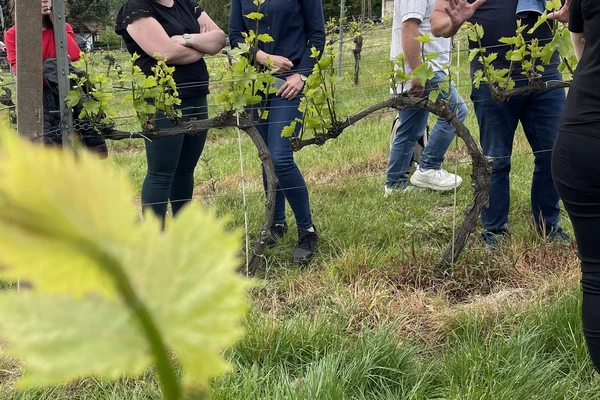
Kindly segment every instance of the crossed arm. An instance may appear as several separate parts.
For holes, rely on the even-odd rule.
[[[192,34],[189,48],[185,46],[185,39],[180,35],[169,37],[164,29],[156,19],[151,17],[141,18],[128,25],[127,31],[136,43],[149,55],[159,54],[162,59],[166,59],[170,64],[177,65],[183,65],[192,63],[198,61],[206,54],[217,54],[225,45],[225,34],[212,20],[204,11],[198,19],[199,24],[203,27],[200,33]]]

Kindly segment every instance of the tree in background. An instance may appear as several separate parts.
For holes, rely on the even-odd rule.
[[[365,19],[378,19],[381,15],[381,0],[346,0],[345,4],[346,10],[346,17],[350,19],[359,19],[362,17]],[[323,5],[325,20],[328,20],[332,18],[339,18],[340,14],[340,7],[341,3],[340,0],[323,0]],[[370,10],[373,15],[368,15]]]
[[[8,28],[14,24],[14,21],[12,21],[12,17],[10,15],[10,1],[8,0],[0,0],[0,9],[1,7],[0,18],[1,18],[0,22],[2,22],[0,29],[2,33],[2,39],[4,34],[4,33]]]
[[[226,32],[228,32],[229,17],[230,9],[230,0],[196,0],[202,7],[205,11],[215,22],[218,26]]]
[[[73,27],[75,31],[82,31],[87,25],[97,25],[113,24],[113,12],[112,7],[115,1],[107,0],[67,0],[68,13],[67,20]]]

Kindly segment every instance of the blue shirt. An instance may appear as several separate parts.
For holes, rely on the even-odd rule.
[[[310,57],[313,46],[322,54],[325,44],[325,28],[322,4],[321,0],[267,0],[260,6],[260,12],[264,14],[262,19],[258,23],[259,34],[268,33],[275,41],[268,43],[259,43],[258,48],[266,53],[285,57],[291,61],[294,65],[291,72],[306,75],[310,75],[317,60]],[[248,19],[244,15],[258,11],[252,0],[232,0],[229,25],[229,35],[231,47],[236,47],[245,41],[241,33],[256,29],[256,21]]]
[[[510,63],[506,58],[507,51],[510,50],[510,45],[500,43],[499,39],[503,37],[515,37],[517,28],[517,6],[520,0],[488,0],[480,6],[469,22],[480,24],[484,30],[484,36],[482,40],[482,45],[486,50],[487,54],[494,53],[498,53],[497,59],[493,62],[493,66],[497,69],[509,68]],[[538,38],[541,46],[545,45],[551,41],[553,36],[550,28],[547,24],[543,24],[531,35],[527,34],[527,28],[524,33],[524,40],[529,41],[533,38]],[[545,70],[542,75],[556,74],[557,67],[560,62],[558,54],[555,54],[551,60],[550,65],[544,66]],[[530,28],[537,22],[539,14],[530,11],[526,18],[521,19],[522,23]],[[512,78],[516,81],[522,81],[527,78],[523,74],[519,63],[517,63],[513,69]],[[482,68],[476,57],[471,63],[471,73]],[[470,47],[473,49],[478,47],[477,43],[470,42]]]

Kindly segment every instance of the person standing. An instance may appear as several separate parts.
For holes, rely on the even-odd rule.
[[[422,58],[432,54],[439,55],[429,63],[435,72],[435,76],[423,86],[419,80],[415,78],[410,83],[408,94],[418,97],[428,96],[430,90],[438,90],[448,73],[447,69],[451,61],[451,38],[437,38],[432,42],[423,45],[415,38],[430,33],[430,24],[429,17],[435,5],[435,0],[395,0],[390,59],[394,60],[402,52],[406,58],[406,70],[409,74],[423,63]],[[386,184],[384,190],[386,197],[395,191],[401,191],[407,188],[407,172],[416,143],[423,134],[427,124],[429,112],[419,107],[412,107],[399,112],[399,126],[391,145]],[[445,153],[455,137],[455,128],[442,118],[438,118],[420,160],[418,167],[409,180],[413,185],[439,191],[451,190],[463,183],[461,177],[450,173],[441,168]],[[439,98],[447,101],[449,108],[455,112],[460,121],[464,121],[467,114],[467,108],[452,82],[449,91],[440,93]],[[398,84],[397,91],[403,91],[402,85]]]
[[[584,333],[591,358],[596,370],[600,371],[600,165],[596,158],[600,153],[600,3],[594,0],[571,0],[569,25],[577,58],[580,61],[569,90],[565,107],[560,120],[558,137],[554,147],[552,162],[552,170],[555,183],[572,223],[576,238],[582,273],[581,283],[583,294],[582,313]]]
[[[515,96],[502,103],[494,102],[488,85],[483,83],[478,87],[473,87],[471,96],[480,130],[480,139],[484,155],[493,158],[488,208],[484,209],[481,216],[484,229],[482,236],[490,250],[496,249],[500,238],[508,234],[508,217],[510,205],[510,182],[509,177],[514,138],[517,125],[521,123],[527,139],[535,156],[533,178],[531,189],[531,209],[533,224],[538,232],[551,240],[570,242],[570,236],[559,226],[559,198],[551,176],[551,151],[556,138],[559,114],[557,110],[562,110],[565,102],[565,91],[561,89],[541,91],[525,96]],[[533,2],[538,5],[536,13],[523,8],[524,3],[530,5],[531,1],[509,0],[437,0],[431,19],[432,33],[437,36],[452,37],[464,22],[468,21],[481,25],[485,33],[481,43],[484,48],[493,48],[493,52],[498,54],[493,64],[496,70],[510,68],[510,62],[505,58],[510,46],[500,46],[499,38],[514,36],[517,28],[517,13],[523,13],[522,24],[532,27],[543,10],[543,2]],[[548,24],[542,24],[532,35],[524,31],[525,40],[539,39],[540,43],[545,43],[552,39],[552,32]],[[562,79],[557,69],[559,63],[558,54],[555,54],[548,65],[544,65],[543,80],[548,81]],[[528,81],[522,77],[521,71],[515,68],[511,74],[517,88],[529,85]],[[483,67],[475,58],[471,64],[471,75]],[[476,48],[478,43],[470,42],[471,48]]]
[[[181,102],[178,107],[181,111],[183,120],[208,118],[207,102],[209,74],[204,58],[205,54],[213,55],[219,53],[225,45],[226,35],[194,0],[126,0],[116,16],[115,32],[122,36],[128,51],[140,55],[135,64],[147,75],[152,75],[152,67],[158,63],[155,55],[167,61],[168,65],[175,66],[174,77]],[[164,222],[169,201],[174,216],[191,200],[194,188],[194,171],[206,141],[206,131],[198,135],[182,135],[167,137],[145,142],[148,169],[143,183],[141,196],[143,209],[152,209]],[[173,126],[164,113],[159,111],[155,124],[158,129],[165,129]]]
[[[259,43],[256,55],[256,62],[271,69],[275,76],[285,81],[275,94],[264,96],[260,107],[269,110],[267,120],[261,120],[257,127],[271,154],[278,183],[276,196],[274,222],[267,245],[272,247],[287,231],[285,208],[285,200],[289,203],[295,217],[298,230],[298,240],[294,253],[294,264],[306,264],[313,258],[319,238],[312,220],[308,191],[305,181],[294,159],[289,138],[281,136],[283,128],[302,115],[298,109],[306,77],[310,75],[317,60],[311,57],[311,48],[315,48],[322,54],[325,43],[325,26],[321,0],[267,0],[259,7],[263,17],[258,23],[258,34],[269,34],[274,41],[267,43]],[[257,28],[257,22],[244,16],[259,9],[252,0],[232,0],[229,24],[229,35],[231,46],[236,47],[244,42],[244,34]],[[295,135],[299,133],[301,125],[297,123]],[[256,109],[253,117],[258,120]]]
[[[63,140],[61,130],[60,98],[58,88],[58,80],[56,58],[56,48],[54,34],[54,28],[52,20],[52,0],[41,0],[42,50],[43,70],[44,78],[42,91],[43,103],[43,134],[42,139],[45,146],[62,146]],[[81,103],[73,107],[75,124],[79,137],[86,148],[104,159],[109,155],[105,140],[94,129],[89,127],[91,123],[86,119],[77,118],[83,109]],[[6,55],[13,72],[17,74],[17,61],[16,24],[6,31],[5,35],[6,47]],[[66,23],[65,28],[67,49],[69,61],[77,61],[80,57],[80,50],[76,43],[74,31],[70,24]],[[9,15],[14,19],[15,4],[13,0],[10,5]]]

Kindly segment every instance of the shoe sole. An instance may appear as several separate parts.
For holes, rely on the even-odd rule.
[[[462,182],[462,180],[458,181],[457,182],[456,186],[452,185],[451,187],[447,187],[437,186],[432,184],[428,182],[419,181],[418,179],[411,179],[416,176],[414,175],[412,176],[410,180],[411,184],[415,186],[423,188],[427,188],[436,191],[450,191],[461,186]]]
[[[309,265],[313,258],[312,255],[310,258],[298,259],[294,258],[294,262],[293,260],[294,265],[302,266],[303,267]]]

